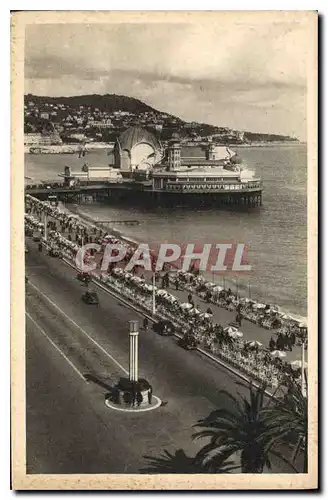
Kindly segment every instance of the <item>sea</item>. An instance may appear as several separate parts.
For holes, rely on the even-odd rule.
[[[96,220],[139,220],[141,225],[116,227],[126,236],[137,242],[157,244],[164,241],[177,244],[194,243],[216,243],[233,240],[238,243],[245,243],[248,247],[248,262],[252,267],[252,272],[243,276],[227,276],[224,281],[222,276],[207,277],[220,285],[230,286],[232,290],[261,302],[278,305],[281,310],[299,317],[307,317],[307,151],[305,143],[292,145],[232,148],[241,156],[248,167],[262,177],[264,187],[261,207],[242,212],[218,208],[214,210],[202,209],[198,210],[178,207],[166,209],[162,207],[142,208],[134,206],[132,198],[130,206],[120,207],[99,203],[86,203],[78,206],[78,212]],[[71,166],[73,171],[80,169],[85,161],[90,166],[108,165],[107,149],[90,152],[83,158],[68,154],[44,155],[25,154],[25,170],[26,182],[59,179],[58,174],[63,172],[66,165]]]

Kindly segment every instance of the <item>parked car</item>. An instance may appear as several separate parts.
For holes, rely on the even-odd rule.
[[[38,231],[34,231],[33,236],[33,241],[38,242],[42,241],[41,240],[41,235],[42,237],[41,231],[37,230]]]
[[[193,350],[197,348],[197,344],[195,339],[192,335],[186,334],[183,338],[179,339],[177,343],[179,346],[187,350]]]
[[[82,300],[87,304],[94,305],[98,305],[99,303],[99,299],[97,293],[95,292],[86,291],[82,296]]]
[[[53,257],[57,257],[59,256],[59,252],[58,250],[54,248],[50,248],[48,254],[49,252],[49,256]]]
[[[91,276],[87,273],[83,272],[79,272],[77,275],[77,279],[80,281],[81,281],[86,284],[90,282],[91,280]]]
[[[164,336],[173,335],[174,331],[174,327],[171,321],[161,320],[153,324],[153,330],[157,333]]]

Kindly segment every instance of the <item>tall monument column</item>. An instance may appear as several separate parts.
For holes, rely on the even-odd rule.
[[[160,399],[152,394],[153,393],[153,389],[149,382],[143,378],[139,378],[138,367],[139,369],[138,356],[138,347],[139,325],[137,320],[131,320],[129,323],[129,377],[121,377],[115,385],[114,390],[106,399],[105,402],[107,406],[113,409],[119,409],[127,411],[146,411],[150,409],[154,409],[159,407],[161,403]]]
[[[130,334],[129,332],[130,340],[129,363],[129,378],[131,382],[138,382],[138,334],[139,336],[138,327],[138,320],[133,320],[129,321],[130,327]]]

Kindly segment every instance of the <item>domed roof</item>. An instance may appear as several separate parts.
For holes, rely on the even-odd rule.
[[[119,136],[118,142],[121,148],[130,151],[136,144],[141,143],[146,143],[152,146],[156,150],[160,149],[160,144],[156,137],[152,134],[146,130],[140,127],[136,126],[137,127],[130,127]]]

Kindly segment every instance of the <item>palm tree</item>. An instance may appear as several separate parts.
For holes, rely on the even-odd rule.
[[[198,455],[199,460],[202,457],[204,464],[211,468],[212,472],[215,472],[216,465],[235,454],[240,453],[240,468],[243,473],[262,473],[265,466],[271,467],[269,456],[270,449],[267,445],[270,436],[267,435],[267,430],[263,415],[263,411],[265,407],[265,387],[255,387],[250,383],[249,390],[249,399],[240,395],[240,399],[236,398],[225,391],[219,391],[226,395],[232,402],[234,407],[234,411],[222,408],[213,412],[205,419],[198,422],[196,426],[204,429],[192,436],[196,439],[210,437],[210,442],[201,449]]]
[[[202,457],[198,456],[192,457],[187,456],[183,449],[179,449],[174,452],[176,453],[171,453],[167,450],[164,450],[159,457],[146,456],[145,458],[149,461],[149,465],[140,471],[142,472],[149,473],[171,473],[190,474],[209,473],[213,471],[207,465],[203,463]],[[226,473],[233,469],[233,462],[223,459],[214,472],[218,473]]]
[[[307,396],[302,395],[302,387],[295,381],[291,380],[287,394],[276,403],[274,407],[266,409],[263,414],[267,429],[270,435],[270,439],[267,443],[267,447],[276,446],[283,442],[282,441],[287,439],[294,444],[294,450],[291,463],[295,464],[296,460],[301,453],[303,453],[303,473],[307,473],[308,461],[308,403]]]

